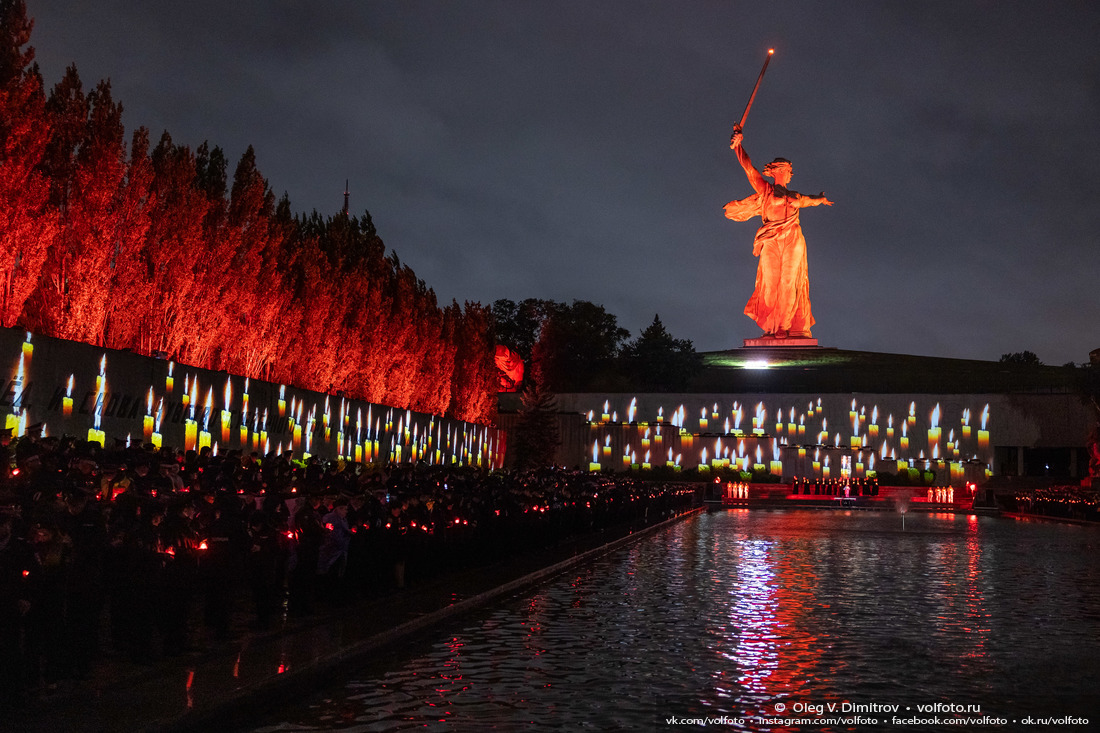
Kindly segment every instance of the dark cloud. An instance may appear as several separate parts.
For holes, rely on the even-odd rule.
[[[781,155],[794,161],[794,188],[827,192],[837,205],[804,212],[818,339],[842,348],[995,359],[1003,352],[1032,350],[1049,363],[1083,360],[1100,342],[1094,294],[1100,219],[1100,151],[1095,130],[1100,108],[1100,11],[1088,2],[845,3],[613,2],[236,2],[77,4],[29,0],[40,64],[49,85],[74,61],[86,83],[110,76],[131,128],[141,124],[191,146],[208,139],[235,158],[251,143],[275,192],[287,191],[296,210],[338,211],[345,178],[351,180],[353,209],[369,209],[384,239],[445,301],[535,297],[600,301],[636,334],[658,312],[671,331],[707,350],[733,347],[757,331],[741,312],[754,281],[753,224],[725,221],[720,205],[750,191],[726,144],[770,45],[778,49],[746,129],[746,147],[758,162]]]

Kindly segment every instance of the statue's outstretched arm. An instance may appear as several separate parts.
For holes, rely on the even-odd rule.
[[[823,192],[815,196],[804,194],[799,194],[799,207],[808,207],[822,205],[832,206],[834,202],[826,198]]]
[[[742,137],[741,131],[736,129],[731,139],[730,146],[736,153],[738,160],[746,174],[750,184],[757,193],[763,193],[767,188],[767,184],[762,175],[753,165],[747,153],[744,149],[741,143]]]

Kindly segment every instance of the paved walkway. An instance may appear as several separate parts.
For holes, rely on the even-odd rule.
[[[212,643],[202,652],[162,659],[148,667],[110,658],[98,666],[93,679],[52,694],[15,718],[0,721],[0,729],[28,733],[109,733],[231,730],[246,725],[254,713],[275,702],[350,673],[368,653],[435,624],[561,572],[576,563],[593,558],[703,509],[698,509],[646,528],[610,530],[489,566],[443,576],[381,598],[346,607],[306,620],[291,621],[276,631],[260,633],[247,631],[248,614],[236,614],[233,642]]]

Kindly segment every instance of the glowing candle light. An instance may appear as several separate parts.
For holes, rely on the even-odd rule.
[[[804,437],[806,428],[805,423],[805,414],[801,413],[799,418],[799,422],[797,432],[798,437]]]
[[[637,401],[636,397],[633,397],[628,408],[628,416],[627,423],[634,423],[637,409]]]
[[[191,389],[189,379],[189,375],[185,374],[185,380],[183,389],[183,393],[181,396],[181,402],[184,409],[189,408],[192,402],[190,392]],[[193,408],[190,412],[193,418]]]
[[[154,424],[154,428],[148,439],[153,446],[159,450],[162,446],[161,423],[163,416],[164,397],[161,397],[158,403]]]
[[[265,445],[265,453],[270,452],[270,444],[267,431],[268,415],[268,409],[265,407],[259,426],[259,442]]]
[[[821,470],[820,449],[816,447],[814,457],[812,463],[812,468],[815,475]]]
[[[755,456],[755,463],[752,470],[757,473],[763,473],[766,469],[765,465],[763,464],[762,449],[759,443],[756,447]]]
[[[198,449],[211,446],[211,435],[209,431],[209,422],[213,410],[212,391],[212,386],[208,388],[208,393],[204,407],[203,420],[203,429],[199,432],[198,439]]]
[[[594,440],[593,444],[592,459],[589,466],[590,472],[599,472],[601,469],[601,465],[599,461],[599,444],[598,440]]]
[[[101,430],[101,421],[105,398],[106,390],[106,377],[105,373],[106,363],[106,354],[104,354],[100,363],[100,373],[96,379],[96,392],[94,412],[93,427],[88,432],[88,442],[98,442],[101,446],[105,447],[105,432]]]
[[[764,432],[763,428],[766,418],[766,411],[764,408],[762,403],[758,403],[756,410],[756,414],[753,420],[753,433],[757,435],[762,435]]]
[[[701,455],[700,462],[697,469],[699,473],[710,473],[710,467],[708,463],[708,454],[705,445],[701,450]]]
[[[887,429],[886,434],[888,439],[892,439],[894,436],[894,421],[892,413],[888,417]]]
[[[879,434],[879,427],[877,423],[878,415],[877,404],[872,409],[871,422],[868,428],[868,434],[871,439],[876,439]]]
[[[900,438],[900,446],[902,450],[907,450],[909,446],[909,439],[907,434],[908,426],[908,422],[902,422],[902,434]]]
[[[296,408],[295,418],[292,436],[292,446],[296,449],[301,447],[302,441],[302,425],[301,420],[303,405],[303,401],[297,403]]]
[[[278,402],[278,413],[280,418],[285,416],[286,412],[286,407],[285,392],[286,388],[285,385],[280,385],[280,388]]]
[[[857,414],[856,406],[857,402],[854,398],[851,403],[850,411],[849,416],[850,421],[857,421]]]
[[[622,456],[623,468],[629,468],[632,462],[631,448],[628,443],[625,448],[623,458]]]
[[[195,417],[195,404],[199,400],[194,401],[188,400],[190,407],[190,411],[184,421],[184,450],[195,450],[195,447],[198,443],[199,429],[199,425]],[[188,379],[188,375],[184,374],[184,396],[187,396]],[[198,378],[194,378],[196,386],[192,388],[197,390]]]
[[[940,411],[940,406],[938,402],[930,415],[930,427],[927,432],[928,434],[928,441],[930,448],[935,444],[937,451],[939,441],[941,437],[941,428],[939,427]]]
[[[609,401],[605,400],[605,403],[603,408],[603,412],[601,416],[601,421],[604,423],[608,423],[610,420],[610,408]]]
[[[816,403],[816,407],[815,408],[816,414],[821,414],[823,408],[822,407],[822,402],[821,398],[818,398]]]
[[[829,457],[826,455],[822,464],[822,477],[826,479],[830,477]]]
[[[651,443],[651,437],[650,429],[646,426],[641,442],[643,450],[649,448]]]
[[[166,393],[170,396],[173,392],[174,386],[174,379],[173,374],[174,366],[174,362],[170,361],[168,365],[168,371],[165,382]]]
[[[741,425],[743,417],[743,407],[740,405],[736,405],[736,409],[734,415],[734,434],[738,435],[742,434]]]
[[[787,426],[787,432],[788,436],[792,436],[796,435],[797,431],[797,425],[795,422],[795,408],[791,407],[789,411],[789,418]]]
[[[155,418],[153,412],[153,405],[154,395],[153,388],[150,386],[147,397],[147,409],[143,421],[143,439],[146,443],[150,442],[152,434],[155,430]]]
[[[719,419],[718,403],[714,403],[712,409],[712,419],[717,420]]]
[[[969,439],[971,436],[971,426],[969,425],[970,415],[970,408],[966,408],[962,411],[961,424],[961,434],[963,439]]]
[[[663,406],[659,406],[657,417],[657,422],[663,422],[664,420],[663,410]]]
[[[723,429],[724,434],[730,434],[730,423],[729,418],[726,418],[724,424],[724,431]]]
[[[71,417],[73,405],[72,392],[74,384],[74,374],[70,374],[67,384],[66,394],[62,400],[63,416],[67,418]]]
[[[782,466],[781,455],[779,444],[777,439],[773,439],[773,444],[772,449],[773,457],[770,463],[770,474],[777,476],[782,476],[783,472]]]
[[[651,452],[647,450],[645,454],[644,459],[642,465],[642,470],[650,470],[651,466],[650,462]]]
[[[821,444],[826,444],[828,440],[827,418],[822,418],[822,428],[818,435],[817,443]]]
[[[706,430],[708,427],[708,421],[706,409],[704,406],[701,410],[701,415],[699,421],[699,429],[701,432]]]
[[[227,377],[223,394],[223,408],[220,414],[221,436],[221,441],[229,445],[230,439],[230,432],[232,420],[231,407],[232,395],[231,378]]]
[[[989,416],[989,406],[988,402],[982,410],[981,417],[980,427],[978,431],[978,447],[981,449],[987,449],[989,446],[989,433],[987,429],[987,424]]]
[[[853,411],[851,414],[853,422],[853,434],[850,439],[850,448],[854,450],[858,450],[863,446],[859,434],[859,422],[858,415]]]
[[[325,442],[329,442],[331,439],[331,431],[330,418],[331,416],[330,401],[329,395],[326,394],[322,419],[322,423],[324,432],[324,438]]]
[[[915,413],[915,402],[911,402],[909,408],[909,412],[907,420],[909,426],[915,425],[916,418]]]
[[[354,452],[354,458],[355,462],[359,463],[363,461],[363,448],[361,438],[361,429],[362,419],[361,408],[357,408],[356,421],[356,432]]]

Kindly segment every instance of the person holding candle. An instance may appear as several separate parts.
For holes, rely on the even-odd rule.
[[[810,338],[814,323],[809,296],[806,244],[799,221],[799,210],[804,207],[833,204],[823,193],[813,196],[798,193],[787,188],[792,176],[791,162],[779,157],[764,167],[763,172],[757,170],[742,146],[742,132],[738,126],[732,136],[730,146],[735,152],[755,193],[747,199],[727,203],[724,208],[726,217],[738,221],[745,221],[759,214],[763,223],[755,235],[753,252],[759,259],[754,291],[744,311],[765,332],[765,337],[782,338]],[[772,177],[774,184],[765,180],[764,176]]]

